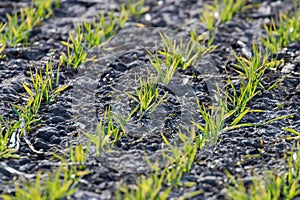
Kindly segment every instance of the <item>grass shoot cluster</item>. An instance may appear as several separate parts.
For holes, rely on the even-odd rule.
[[[142,176],[136,180],[136,187],[121,185],[116,192],[116,199],[167,199],[173,187],[192,186],[197,183],[182,181],[183,174],[191,171],[197,151],[207,143],[217,143],[220,134],[225,131],[245,126],[252,126],[252,124],[239,124],[243,117],[250,112],[263,112],[259,110],[253,110],[248,107],[250,101],[266,88],[261,84],[266,70],[276,68],[281,61],[268,61],[268,54],[263,54],[260,48],[253,45],[253,55],[247,58],[234,54],[237,61],[233,69],[238,75],[239,86],[229,77],[227,86],[221,94],[225,96],[226,101],[220,100],[220,105],[207,108],[198,102],[199,113],[204,120],[205,126],[194,122],[194,127],[185,134],[179,131],[177,135],[179,140],[178,144],[170,142],[162,133],[161,135],[168,149],[163,152],[163,158],[167,163],[162,170],[155,164],[150,164],[150,168],[155,171],[148,177]],[[73,194],[77,190],[78,178],[87,174],[86,167],[90,145],[95,143],[96,149],[96,156],[100,156],[104,149],[113,146],[126,133],[120,119],[107,110],[97,128],[96,135],[85,133],[90,142],[85,149],[82,143],[74,146],[70,145],[69,154],[53,155],[65,164],[53,174],[47,174],[47,178],[42,182],[42,172],[37,173],[35,184],[16,185],[15,197],[2,194],[3,199],[60,199]],[[159,98],[158,81],[168,84],[178,69],[185,70],[194,64],[198,57],[206,54],[214,50],[217,46],[211,46],[213,38],[208,41],[208,46],[203,45],[207,38],[192,31],[190,40],[185,44],[182,38],[178,42],[169,38],[166,34],[161,34],[163,49],[154,54],[148,52],[152,58],[150,62],[158,74],[158,78],[144,79],[140,76],[138,80],[139,84],[134,93],[126,93],[137,105],[130,114],[125,123],[137,112],[142,116],[144,112],[153,111],[165,98],[167,93]],[[15,130],[21,127],[24,132],[28,132],[39,122],[38,113],[43,102],[49,103],[55,100],[56,95],[65,90],[69,86],[65,85],[58,88],[59,71],[55,76],[50,60],[44,70],[30,71],[31,83],[22,85],[26,91],[27,105],[14,107],[19,115],[19,121],[9,122],[0,117],[0,160],[17,157],[14,149],[8,148],[9,139]],[[143,6],[145,0],[131,0],[126,5],[122,5],[120,14],[116,17],[112,11],[107,18],[103,15],[91,22],[85,22],[77,27],[75,33],[70,32],[68,41],[61,42],[67,48],[67,52],[62,54],[60,63],[70,68],[78,69],[83,62],[88,59],[88,49],[101,45],[117,33],[118,29],[123,27],[130,17],[138,17],[148,11]],[[282,173],[267,172],[262,184],[255,177],[248,191],[242,181],[241,181],[228,174],[233,185],[227,186],[228,198],[235,199],[291,199],[300,194],[300,156],[299,149],[288,158],[288,169]],[[7,15],[7,24],[0,24],[0,59],[5,57],[3,53],[6,46],[15,46],[21,43],[26,44],[31,30],[53,14],[52,0],[32,0],[32,7],[21,9],[19,14]],[[276,26],[273,19],[270,27],[265,26],[266,34],[266,39],[261,37],[261,41],[267,49],[273,53],[292,42],[299,41],[300,25],[299,15],[296,11],[290,15],[282,14],[279,18],[279,25]],[[205,23],[210,32],[214,32],[215,26],[230,20],[234,14],[243,9],[246,1],[240,0],[222,0],[221,4],[217,0],[211,5],[206,4],[200,20]],[[292,129],[286,128],[286,130],[297,135],[287,139],[299,139],[300,133]],[[226,118],[234,117],[229,127],[224,128]],[[198,195],[202,191],[196,191],[182,198],[188,198]],[[196,127],[203,134],[197,134]],[[59,6],[60,0],[56,0],[56,5]],[[64,179],[59,178],[63,173]],[[22,127],[22,121],[26,126]],[[272,85],[269,89],[276,86]]]
[[[200,18],[200,21],[204,23],[209,31],[212,32],[214,31],[215,27],[222,23],[229,21],[232,19],[233,15],[241,10],[245,4],[245,0],[236,0],[238,1],[230,0],[222,0],[220,5],[219,0],[214,0],[214,1],[213,5],[205,4],[204,9]]]
[[[252,46],[253,54],[251,58],[242,57],[235,54],[235,57],[237,61],[237,64],[234,64],[234,69],[239,75],[239,90],[234,84],[232,80],[228,78],[229,88],[232,94],[225,92],[224,94],[226,95],[227,101],[231,104],[232,108],[230,115],[238,116],[244,113],[247,109],[248,104],[254,97],[260,93],[260,88],[264,89],[264,87],[261,83],[262,79],[264,78],[264,74],[267,69],[275,69],[282,61],[268,61],[268,54],[263,54],[260,48],[254,45]]]
[[[295,7],[295,11],[289,14],[280,14],[279,17],[278,23],[275,24],[273,17],[271,22],[271,26],[267,26],[267,25],[264,26],[266,33],[266,38],[261,37],[261,41],[266,48],[272,53],[276,53],[282,48],[293,42],[295,42],[300,41],[300,17],[299,12]]]
[[[25,200],[40,199],[55,200],[64,198],[72,195],[77,191],[78,179],[80,176],[80,174],[73,174],[73,176],[69,176],[69,171],[67,167],[59,167],[55,172],[49,173],[51,172],[43,173],[40,171],[37,173],[35,182],[31,183],[24,180],[22,181],[23,185],[16,184],[15,188],[16,190],[14,196],[8,195],[0,195],[5,200]],[[46,177],[44,176],[48,177],[42,181],[42,177]],[[61,174],[64,177],[61,181]]]
[[[20,43],[27,44],[28,40],[29,34],[33,27],[39,25],[41,21],[48,18],[53,14],[52,5],[52,0],[32,0],[32,6],[30,7],[20,9],[19,15],[16,11],[13,15],[7,14],[7,22],[5,28],[1,29],[0,26],[0,41],[3,41],[6,45],[11,46],[15,46]]]
[[[51,60],[45,65],[45,74],[43,74],[41,68],[40,70],[36,69],[35,74],[30,70],[31,79],[31,83],[27,84],[23,83],[24,88],[27,93],[27,96],[25,96],[28,100],[26,105],[24,107],[15,105],[19,118],[24,120],[26,125],[26,130],[28,133],[31,129],[31,125],[39,121],[37,115],[43,101],[47,103],[54,101],[55,97],[64,90],[68,88],[68,85],[65,85],[58,87],[59,75],[59,71],[55,74],[53,70],[53,65]]]
[[[167,94],[166,92],[160,99],[159,96],[159,88],[157,80],[150,75],[150,79],[148,75],[146,78],[140,77],[139,78],[139,85],[136,89],[134,94],[126,93],[134,102],[138,104],[133,110],[129,116],[128,119],[130,119],[132,115],[136,113],[138,111],[140,118],[142,118],[143,114],[143,113],[148,112],[148,111],[153,112],[159,104],[163,101]]]
[[[164,84],[168,84],[178,69],[186,70],[188,67],[192,66],[199,57],[209,53],[214,50],[217,46],[210,46],[206,47],[202,42],[206,41],[206,37],[198,37],[197,40],[191,38],[185,45],[183,39],[184,38],[180,38],[179,44],[174,40],[170,38],[165,34],[161,34],[161,38],[163,43],[163,49],[155,54],[152,54],[149,50],[148,52],[152,59],[150,59],[151,64],[155,69],[158,75],[160,81]]]
[[[244,184],[241,180],[236,180],[232,175],[228,173],[228,176],[232,184],[227,186],[227,195],[229,199],[238,200],[254,200],[258,199],[269,200],[273,200],[286,199],[290,200],[296,198],[300,193],[300,186],[299,182],[300,178],[300,153],[299,149],[300,145],[298,143],[297,148],[298,150],[294,152],[288,157],[287,162],[288,168],[282,172],[273,171],[265,172],[264,178],[254,178],[250,187],[248,191]]]
[[[109,108],[105,113],[103,117],[97,125],[96,134],[84,133],[92,144],[95,144],[96,148],[96,156],[100,156],[103,151],[108,148],[112,146],[118,141],[120,140],[122,136],[126,134],[125,128],[124,127],[119,118],[112,113],[111,112]]]
[[[108,19],[105,18],[104,14],[101,15],[98,22],[95,18],[92,23],[85,22],[77,27],[75,33],[69,33],[69,37],[68,41],[61,41],[62,44],[67,47],[67,53],[62,53],[60,58],[62,66],[63,64],[70,68],[76,69],[87,59],[88,53],[88,49],[98,46],[102,45],[106,41],[107,41],[117,33],[118,29],[123,28],[128,20],[131,16],[137,17],[148,11],[143,8],[144,2],[143,0],[133,1],[135,3],[129,2],[125,5],[121,5],[121,9],[120,13],[117,17],[113,11],[109,13]]]
[[[154,172],[147,177],[143,176],[136,180],[137,187],[131,187],[122,183],[116,191],[116,199],[134,199],[138,200],[149,199],[167,199],[172,189],[179,186],[183,186],[190,187],[197,183],[191,182],[181,181],[183,174],[190,171],[192,167],[196,154],[197,150],[204,146],[204,138],[196,136],[196,129],[186,130],[189,132],[189,136],[180,132],[178,134],[179,141],[178,146],[175,144],[171,144],[166,137],[162,133],[162,137],[168,148],[163,154],[163,157],[166,162],[166,166],[161,169],[157,160],[154,164],[148,161],[149,166]],[[185,194],[181,199],[191,198],[198,195],[202,193],[202,191],[196,191],[191,193]]]

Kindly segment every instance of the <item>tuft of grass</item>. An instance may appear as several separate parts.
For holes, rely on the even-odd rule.
[[[84,22],[83,25],[78,26],[76,32],[78,36],[81,32],[83,34],[84,42],[85,43],[87,43],[89,49],[94,47],[96,46],[100,46],[103,42],[107,41],[113,36],[116,34],[118,29],[123,27],[127,21],[128,19],[128,15],[125,10],[121,10],[120,14],[119,16],[115,16],[113,11],[112,10],[109,14],[108,20],[106,20],[105,15],[101,14],[99,21],[95,19],[91,23],[87,22]]]
[[[24,134],[31,132],[32,129],[37,126],[37,125],[40,121],[42,119],[38,117],[36,108],[37,108],[36,106],[41,104],[41,99],[37,98],[36,99],[32,98],[30,98],[27,103],[26,105],[22,106],[14,105],[14,109],[18,116],[19,120],[21,124],[20,126],[21,130],[21,133],[26,133]]]
[[[116,199],[124,199],[128,200],[135,199],[139,200],[148,199],[167,199],[172,189],[176,187],[191,187],[197,184],[193,182],[181,181],[183,174],[190,171],[194,162],[195,157],[198,149],[203,147],[205,143],[204,138],[196,136],[196,133],[194,127],[190,130],[187,129],[188,135],[181,132],[178,133],[179,140],[178,144],[171,144],[166,137],[162,133],[161,135],[164,141],[169,148],[163,152],[163,157],[167,162],[164,168],[162,170],[159,166],[159,162],[157,161],[153,164],[147,159],[150,168],[154,171],[147,178],[143,175],[136,180],[136,186],[130,186],[123,184],[119,186],[115,193],[116,195]],[[202,191],[196,191],[186,194],[178,199],[186,199],[191,198],[198,195],[202,193]]]
[[[185,45],[182,38],[180,38],[179,45],[176,40],[172,40],[165,34],[160,34],[163,44],[163,49],[155,54],[155,55],[148,51],[148,54],[154,59],[150,59],[150,62],[157,72],[160,80],[164,84],[168,84],[171,80],[173,76],[176,72],[178,68],[185,70],[189,67],[192,66],[197,59],[199,57],[209,53],[217,47],[211,45],[207,47],[203,44],[206,40],[205,33],[197,38],[194,34]]]
[[[200,131],[207,142],[210,143],[216,144],[218,140],[221,133],[225,131],[224,129],[225,123],[226,115],[225,107],[223,106],[211,106],[208,111],[203,104],[201,106],[199,101],[197,101],[198,105],[198,110],[200,111],[200,115],[201,115],[205,122],[205,125],[200,125],[199,123],[193,122],[193,123]]]
[[[245,5],[245,1],[243,0],[222,0],[222,4],[221,6],[217,6],[219,9],[219,16],[222,24],[223,23],[227,21],[230,21],[232,19],[233,15],[240,11],[243,7]],[[216,0],[214,2],[216,6],[218,3],[218,1]]]
[[[41,70],[35,69],[35,74],[30,70],[31,79],[31,83],[28,84],[24,83],[22,84],[24,88],[27,93],[28,94],[24,96],[28,99],[25,106],[20,106],[16,105],[14,106],[15,110],[19,117],[25,124],[24,130],[22,131],[30,132],[31,126],[37,123],[39,119],[37,115],[43,102],[48,103],[54,101],[56,96],[63,91],[68,88],[68,85],[58,86],[59,76],[59,68],[55,75],[53,69],[53,65],[51,60],[46,63],[44,75]]]
[[[172,40],[165,34],[160,34],[163,44],[163,50],[159,51],[160,55],[164,56],[166,61],[166,64],[169,65],[175,61],[176,64],[177,62],[177,67],[182,69],[185,70],[192,65],[193,65],[199,55],[200,57],[201,49],[200,50],[199,47],[198,43],[191,39],[190,39],[185,46],[183,43],[183,38],[180,38],[179,44],[177,44],[176,40]]]
[[[6,15],[7,19],[6,29],[0,29],[0,41],[4,41],[6,45],[11,46],[15,46],[20,43],[23,43],[25,46],[28,42],[29,34],[33,27],[39,25],[41,21],[48,18],[53,14],[52,5],[52,0],[33,0],[32,3],[33,5],[30,7],[20,9],[19,13],[16,12],[12,15],[8,14]]]
[[[84,133],[84,134],[89,140],[92,144],[95,144],[96,148],[96,156],[100,156],[101,154],[105,149],[105,148],[110,147],[120,140],[122,136],[126,134],[126,132],[124,127],[120,121],[110,112],[109,108],[105,113],[103,119],[101,119],[97,126],[96,133],[97,134]]]
[[[228,102],[232,104],[233,110],[228,114],[231,115],[238,116],[245,112],[246,112],[248,103],[256,96],[261,93],[259,88],[265,89],[261,82],[264,77],[265,71],[268,69],[275,69],[282,61],[268,61],[268,55],[262,53],[261,49],[253,45],[253,55],[251,58],[247,58],[234,54],[238,64],[234,64],[233,70],[237,72],[240,76],[239,81],[240,82],[239,89],[237,89],[232,80],[228,78],[229,87],[233,94],[225,93]],[[253,112],[253,110],[250,111]]]
[[[139,77],[139,85],[136,89],[134,94],[126,93],[132,100],[138,104],[133,110],[129,116],[128,119],[130,119],[132,115],[138,111],[140,118],[142,118],[144,112],[149,112],[147,111],[153,112],[159,104],[163,101],[167,94],[167,92],[161,97],[159,99],[159,89],[157,79],[152,77],[151,78],[151,75],[145,78],[141,77]]]
[[[226,119],[230,118],[231,124],[225,127],[221,132],[225,132],[231,130],[243,127],[255,126],[257,127],[263,124],[267,124],[278,120],[286,118],[291,116],[283,116],[272,119],[266,122],[258,123],[239,123],[248,113],[255,112],[265,112],[262,110],[254,110],[248,107],[249,102],[256,96],[260,94],[262,90],[269,90],[274,88],[281,81],[277,81],[272,85],[268,88],[265,88],[262,81],[265,76],[265,71],[269,69],[276,69],[282,61],[268,61],[268,54],[262,54],[261,48],[257,48],[254,44],[253,47],[253,54],[250,58],[246,58],[238,55],[234,53],[237,63],[233,67],[234,71],[240,75],[238,80],[239,86],[237,86],[231,78],[227,79],[228,84],[222,92],[218,87],[220,95],[218,96],[224,95],[225,99],[226,100],[220,99],[220,106],[225,108],[225,114],[224,118]],[[201,113],[206,122],[206,126],[214,125],[213,120],[211,121],[209,116],[206,110],[202,108]],[[206,130],[205,127],[199,127],[202,132]]]
[[[204,121],[204,125],[201,124],[193,120],[192,122],[198,129],[201,133],[201,135],[205,140],[206,143],[210,143],[215,144],[217,143],[221,134],[226,132],[232,130],[244,127],[254,126],[258,124],[246,123],[240,123],[244,116],[250,112],[260,112],[260,110],[253,110],[247,109],[234,118],[232,120],[230,124],[226,125],[225,122],[228,118],[233,116],[235,112],[235,108],[229,108],[228,103],[226,99],[226,95],[230,95],[226,92],[221,90],[217,85],[218,96],[219,98],[217,103],[206,108],[204,104],[201,105],[199,101],[197,101],[199,111],[201,116]],[[225,99],[223,99],[223,94],[225,94]],[[276,120],[278,119],[274,119],[274,121]]]
[[[172,63],[169,63],[169,61],[160,57],[162,56],[156,53],[155,55],[148,51],[149,55],[153,58],[149,60],[151,64],[155,69],[158,74],[159,79],[163,84],[167,84],[169,83],[176,72],[178,67],[178,62],[177,60],[173,60]]]
[[[227,174],[231,182],[231,185],[227,185],[227,195],[229,199],[238,200],[257,200],[255,199],[270,200],[285,199],[290,200],[300,195],[300,183],[299,185],[300,177],[300,153],[299,148],[300,146],[298,142],[297,147],[298,150],[294,152],[287,158],[287,162],[288,168],[282,172],[278,173],[277,171],[269,171],[265,173],[264,177],[260,178],[254,178],[249,188],[246,188],[244,184],[240,179],[236,180],[231,174],[227,172]]]
[[[234,14],[235,14],[241,10],[245,4],[245,0],[222,0],[220,5],[219,0],[214,0],[214,1],[213,5],[206,4],[204,5],[204,9],[201,16],[200,17],[200,21],[204,23],[209,31],[213,32],[215,28],[215,26],[217,26],[221,23],[223,23],[231,20]]]
[[[54,101],[57,95],[63,91],[68,88],[68,85],[58,86],[59,78],[59,66],[56,73],[54,73],[52,60],[51,60],[46,63],[44,75],[43,76],[41,68],[38,72],[37,68],[34,76],[31,70],[31,81],[34,89],[34,93],[37,94],[41,94],[47,104],[48,103]],[[25,89],[30,93],[28,89],[29,88]]]
[[[10,121],[5,121],[0,115],[0,160],[10,158],[19,158],[19,156],[15,154],[16,150],[12,148],[9,147],[10,138],[14,131],[19,128],[20,124],[20,122]]]
[[[69,38],[67,42],[63,41],[60,43],[67,47],[67,54],[64,53],[64,51],[60,57],[61,64],[65,65],[69,68],[77,69],[87,58],[88,53],[86,48],[84,47],[83,42],[84,42],[83,38],[84,34],[82,33],[81,32],[78,28],[74,36],[74,34],[70,32],[69,34]]]
[[[69,172],[68,172],[70,176],[75,173],[77,172],[84,173],[88,173],[88,171],[84,172],[83,170],[87,169],[85,165],[88,158],[89,148],[89,146],[85,149],[82,143],[80,143],[75,145],[70,144],[69,153],[65,152],[66,151],[59,150],[62,155],[59,155],[55,153],[53,154],[54,158],[56,158],[58,159],[67,166],[69,166]]]
[[[175,186],[173,185],[169,185],[165,182],[175,175],[177,174],[172,173],[176,171],[170,170],[167,166],[162,170],[156,171],[147,177],[143,175],[136,180],[137,186],[123,184],[119,186],[115,193],[116,195],[116,199],[119,200],[123,199],[126,200],[142,200],[146,199],[153,200],[159,199],[162,200],[169,199],[170,192]],[[202,191],[194,191],[196,192],[187,193],[178,199],[188,199],[196,196],[202,193]],[[192,186],[195,184],[187,183],[186,182],[186,186]]]
[[[83,32],[84,34],[85,41],[88,43],[88,47],[91,48],[98,46],[102,43],[104,34],[100,23],[97,23],[95,19],[92,23],[84,22],[82,26],[78,26],[78,31],[76,32]],[[84,30],[81,30],[82,29]]]
[[[71,177],[68,173],[68,168],[59,167],[58,170],[52,173],[44,173],[43,175],[41,171],[37,173],[35,182],[34,183],[23,181],[22,184],[16,183],[15,188],[16,190],[14,195],[8,195],[4,194],[0,196],[5,200],[26,200],[39,199],[56,200],[65,198],[70,196],[76,192],[78,188],[77,189],[78,180],[79,176],[75,174]],[[42,180],[42,177],[46,177],[45,180]],[[63,175],[63,179],[59,178]]]
[[[210,35],[212,34],[208,32],[205,32],[199,35],[196,30],[196,29],[190,31],[190,36],[191,40],[195,41],[196,43],[200,44],[199,46],[202,57],[203,56],[213,51],[217,48],[217,45],[212,45],[214,40],[214,36]]]
[[[4,29],[4,33],[2,35],[2,40],[9,46],[15,46],[20,43],[22,42],[26,44],[28,40],[29,34],[30,29],[31,31],[32,25],[31,21],[33,20],[32,12],[29,8],[27,9],[21,9],[20,11],[20,15],[19,17],[17,13],[12,14],[14,15],[7,14],[6,16],[8,21],[6,27],[6,29]]]
[[[22,84],[28,95],[29,101],[33,101],[33,113],[36,114],[40,108],[42,102],[44,101],[47,103],[54,101],[57,95],[63,91],[68,88],[68,85],[58,86],[59,76],[59,68],[55,75],[55,72],[54,74],[52,61],[51,60],[46,63],[45,67],[44,71],[45,70],[44,74],[42,73],[42,69],[38,70],[36,67],[35,71],[35,75],[30,69],[31,80],[31,84],[26,84],[24,83]]]
[[[199,136],[197,138],[195,130],[193,127],[191,130],[187,130],[188,135],[178,131],[178,136],[179,140],[178,144],[171,144],[166,137],[162,133],[161,135],[164,141],[168,148],[168,149],[163,152],[163,158],[167,160],[167,164],[170,167],[166,168],[166,176],[166,180],[170,185],[175,186],[182,186],[185,184],[187,185],[196,184],[191,182],[187,183],[182,183],[181,180],[183,173],[189,172],[192,168],[197,151],[199,149],[203,147],[205,143],[206,138]]]
[[[136,20],[137,19],[143,14],[149,11],[149,9],[148,7],[144,7],[145,1],[143,0],[127,0],[125,5],[122,5],[123,9],[125,9],[129,16],[133,16]]]
[[[204,23],[206,26],[207,30],[211,33],[214,31],[216,24],[219,24],[215,21],[217,21],[217,16],[216,10],[218,10],[218,9],[210,5],[206,4],[205,4],[203,12],[202,10],[202,15],[200,17],[200,21]]]
[[[35,7],[34,12],[34,26],[39,25],[41,22],[42,21],[49,18],[49,17],[53,15],[53,11],[52,6],[53,3],[52,0],[32,0],[33,6]],[[60,0],[56,0],[56,5],[59,1]]]
[[[260,39],[263,45],[272,53],[276,53],[282,48],[293,42],[295,42],[300,41],[300,19],[299,10],[298,12],[296,7],[295,11],[290,14],[280,14],[279,17],[278,23],[275,23],[274,19],[272,18],[271,22],[271,26],[264,25],[264,26],[266,33],[266,38],[261,37]]]
[[[116,34],[118,30],[119,29],[124,27],[126,22],[127,22],[129,16],[128,15],[125,10],[122,9],[119,15],[120,16],[116,16],[112,10],[109,14],[108,20],[106,20],[104,15],[101,15],[99,24],[100,24],[102,31],[103,42],[108,40]]]
[[[67,52],[62,54],[60,57],[61,65],[65,65],[69,68],[78,69],[82,63],[87,60],[88,54],[88,49],[98,46],[102,45],[104,42],[108,40],[117,33],[118,29],[123,27],[128,20],[128,16],[127,11],[123,8],[121,11],[119,16],[115,16],[113,11],[109,13],[108,21],[105,17],[103,13],[101,16],[98,23],[96,19],[91,23],[85,22],[77,27],[75,33],[70,32],[68,41],[61,41],[61,44],[67,48]],[[88,60],[93,60],[93,58],[89,58]]]
[[[146,177],[142,175],[139,180],[136,180],[137,184],[137,186],[133,186],[131,187],[127,185],[120,185],[116,191],[115,193],[116,195],[116,199],[119,200],[145,200],[143,199],[154,200],[158,199],[162,200],[166,200],[171,190],[171,187],[164,188],[163,184],[166,177],[166,173],[159,174],[159,172],[154,173],[148,177]]]

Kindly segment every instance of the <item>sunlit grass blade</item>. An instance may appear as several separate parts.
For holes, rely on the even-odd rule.
[[[284,130],[291,133],[295,135],[296,136],[291,136],[287,137],[287,140],[300,140],[300,132],[297,131],[291,128],[285,127],[282,129]]]

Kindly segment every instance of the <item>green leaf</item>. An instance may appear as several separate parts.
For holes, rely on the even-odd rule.
[[[236,119],[235,117],[235,119],[231,124],[231,125],[235,125],[239,123],[246,114],[249,114],[247,113],[251,110],[249,108],[240,114],[239,115]]]
[[[60,87],[58,87],[55,91],[54,89],[53,95],[55,95],[65,90],[70,86],[68,85],[64,85]]]
[[[61,44],[71,49],[73,49],[73,47],[70,43],[63,41],[61,41]]]
[[[160,200],[166,200],[168,197],[172,188],[173,187],[168,187],[168,188],[164,190],[164,191],[160,196]]]
[[[293,129],[286,127],[282,129],[284,129],[284,130],[294,134],[300,137],[300,132],[297,131]]]
[[[22,83],[23,86],[27,93],[32,97],[34,96],[34,94],[32,90],[24,83]]]

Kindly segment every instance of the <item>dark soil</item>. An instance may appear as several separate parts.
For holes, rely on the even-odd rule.
[[[32,180],[39,169],[52,169],[61,163],[51,160],[52,154],[57,148],[62,150],[85,139],[77,133],[79,129],[90,132],[94,130],[96,122],[101,118],[106,108],[110,106],[119,114],[126,113],[135,106],[124,93],[124,91],[133,91],[135,72],[145,75],[147,69],[154,73],[149,62],[149,57],[144,48],[154,51],[156,46],[161,46],[159,32],[165,31],[172,38],[177,39],[189,36],[189,32],[195,28],[199,35],[207,31],[205,27],[199,20],[204,1],[188,0],[183,1],[173,0],[147,1],[146,5],[150,8],[148,12],[137,19],[131,18],[127,24],[108,44],[108,49],[95,48],[90,50],[90,57],[95,56],[96,62],[87,62],[77,70],[60,68],[60,84],[68,83],[73,86],[56,97],[56,102],[48,104],[44,103],[39,114],[43,121],[43,126],[37,127],[29,134],[29,138],[35,148],[45,153],[37,154],[31,151],[23,140],[19,151],[20,159],[6,159],[0,161],[0,193],[10,193],[14,192],[14,183],[20,180],[19,174],[8,169],[13,168]],[[263,25],[269,23],[271,18],[281,12],[292,11],[293,1],[261,1],[259,8],[254,7],[234,16],[232,20],[220,25],[214,43],[218,48],[213,52],[197,61],[192,68],[186,71],[179,71],[169,85],[160,86],[160,96],[168,91],[166,98],[156,111],[145,116],[140,120],[137,115],[126,127],[127,133],[109,152],[105,152],[99,158],[93,155],[93,146],[86,167],[92,172],[82,179],[79,190],[70,199],[114,199],[114,194],[119,182],[133,184],[136,177],[150,172],[144,157],[145,151],[151,160],[158,159],[164,147],[160,133],[164,133],[168,139],[173,140],[180,126],[190,126],[191,117],[198,121],[203,122],[197,111],[196,99],[207,105],[214,104],[215,83],[224,84],[225,75],[233,75],[232,66],[235,62],[233,51],[242,55],[251,55],[252,42],[259,43],[259,37],[265,34]],[[198,152],[191,172],[184,174],[183,181],[192,181],[198,183],[194,186],[173,188],[170,198],[175,199],[192,191],[203,190],[195,199],[225,199],[225,186],[228,182],[225,170],[249,183],[253,176],[262,174],[264,170],[281,169],[285,167],[284,155],[292,149],[294,142],[284,139],[288,134],[281,128],[290,127],[299,131],[300,119],[300,80],[300,42],[290,44],[279,53],[271,56],[284,59],[285,63],[276,70],[268,71],[262,85],[272,85],[277,79],[289,74],[273,91],[263,91],[250,102],[249,107],[253,109],[261,109],[266,112],[249,114],[241,121],[245,123],[260,123],[285,115],[293,115],[293,118],[288,118],[257,127],[243,128],[227,132],[221,135],[220,140],[216,145],[208,145]],[[56,69],[59,62],[59,57],[65,49],[60,41],[67,40],[69,31],[74,30],[74,24],[78,24],[85,20],[90,20],[100,13],[112,10],[119,12],[120,2],[110,0],[63,0],[60,8],[55,10],[55,14],[33,30],[29,39],[29,45],[25,47],[6,48],[7,59],[0,61],[0,114],[6,119],[18,119],[13,109],[14,104],[21,105],[26,102],[22,94],[26,94],[21,83],[30,81],[30,69],[43,66],[52,57]],[[0,20],[6,22],[5,14],[14,12],[19,8],[28,5],[29,1],[0,1]],[[134,23],[143,23],[146,28],[137,28]]]

